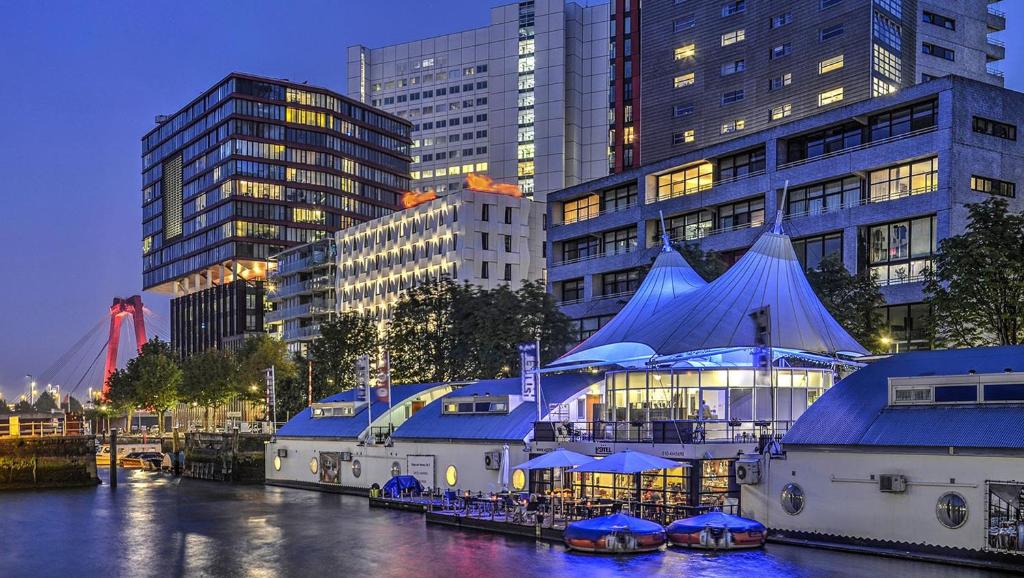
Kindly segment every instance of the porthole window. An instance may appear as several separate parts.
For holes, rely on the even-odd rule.
[[[519,491],[524,490],[526,483],[526,475],[523,469],[517,469],[513,471],[512,480],[512,485],[514,490]]]
[[[275,471],[280,471],[282,466],[282,461],[280,456],[275,456],[273,460],[273,464]]]
[[[938,500],[936,507],[936,514],[939,521],[943,526],[951,529],[955,529],[963,526],[967,519],[968,515],[968,508],[965,498],[959,494],[952,491],[941,496]]]
[[[788,483],[783,488],[781,494],[781,504],[784,511],[791,515],[796,515],[800,513],[804,506],[805,497],[802,489],[799,485],[792,483]]]
[[[354,460],[352,463],[352,473],[355,478],[359,478],[361,474],[361,464],[359,460]]]
[[[310,460],[309,464],[309,468],[312,474],[317,474],[319,467],[319,463],[318,459],[314,457]]]
[[[401,475],[401,470],[400,463],[396,461],[392,463],[391,469],[391,473],[392,477]]]
[[[458,479],[457,468],[453,465],[449,465],[446,470],[445,477],[447,484],[452,487],[456,486]]]

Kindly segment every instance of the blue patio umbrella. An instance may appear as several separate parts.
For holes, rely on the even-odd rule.
[[[646,471],[654,470],[671,469],[682,467],[692,467],[688,464],[685,464],[641,452],[629,450],[625,450],[600,459],[596,459],[574,468],[573,472],[591,473],[637,474]]]
[[[562,448],[560,448],[532,459],[516,466],[516,469],[528,470],[541,469],[564,468],[572,468],[589,462],[594,459],[588,456]]]

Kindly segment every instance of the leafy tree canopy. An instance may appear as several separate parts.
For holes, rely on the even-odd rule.
[[[321,323],[320,328],[321,338],[313,342],[308,349],[312,360],[313,380],[313,399],[317,400],[334,393],[356,387],[355,363],[358,356],[367,355],[372,359],[376,356],[378,347],[377,323],[370,317],[353,314],[342,314],[335,318]]]
[[[273,366],[275,370],[275,380],[285,380],[297,378],[297,370],[284,342],[264,333],[260,333],[247,338],[235,355],[238,361],[238,377],[236,393],[244,399],[258,401],[265,397],[266,370]]]
[[[868,270],[855,275],[848,271],[838,256],[832,255],[822,260],[817,268],[807,272],[807,279],[818,297],[834,319],[867,349],[880,353],[885,350],[881,341],[882,320],[878,311],[885,303],[878,284]]]
[[[37,412],[48,412],[59,409],[58,405],[54,397],[50,392],[45,391],[40,393],[33,407]]]

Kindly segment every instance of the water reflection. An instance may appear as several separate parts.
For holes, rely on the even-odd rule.
[[[106,486],[80,490],[2,494],[0,509],[0,543],[4,551],[4,576],[166,576],[197,575],[224,576],[299,576],[319,578],[342,575],[375,577],[440,576],[523,577],[527,576],[597,578],[612,576],[791,577],[917,576],[930,578],[995,576],[990,573],[953,567],[773,545],[762,551],[715,553],[679,550],[626,557],[608,557],[567,552],[562,545],[427,526],[419,515],[367,508],[366,499],[296,490],[250,486],[235,487],[207,482],[182,481],[147,472],[123,473],[116,491]]]

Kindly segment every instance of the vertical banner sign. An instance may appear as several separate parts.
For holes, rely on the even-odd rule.
[[[360,355],[356,361],[356,401],[367,401],[369,397],[368,392],[370,385],[370,368],[369,357],[366,355]]]
[[[377,369],[377,376],[375,401],[388,403],[390,407],[390,388],[391,390],[390,377],[389,354],[387,350],[383,351],[381,359]]]
[[[521,393],[523,401],[536,401],[537,377],[537,370],[539,365],[538,354],[538,347],[537,343],[523,343],[518,345],[521,363]]]
[[[275,372],[274,366],[272,366],[265,370],[266,388],[266,397],[267,417],[276,425],[276,395]]]

